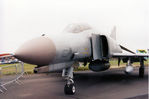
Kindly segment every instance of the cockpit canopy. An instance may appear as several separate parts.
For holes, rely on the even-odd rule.
[[[86,30],[92,29],[88,24],[82,23],[72,23],[74,24],[69,24],[65,29],[64,31],[66,32],[73,33],[78,33],[82,32]]]

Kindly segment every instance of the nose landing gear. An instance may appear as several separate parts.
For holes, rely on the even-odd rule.
[[[65,77],[66,79],[66,85],[64,87],[64,93],[67,95],[71,95],[75,94],[76,90],[76,89],[73,79],[73,67],[68,67],[70,68],[63,69],[62,77]]]

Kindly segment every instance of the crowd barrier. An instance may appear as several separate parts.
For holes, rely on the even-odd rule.
[[[24,72],[24,66],[23,62],[20,62],[15,64],[11,64],[4,66],[0,67],[0,92],[3,93],[7,90],[7,85],[14,83],[16,83],[20,85],[21,83],[21,81],[19,79],[23,76]]]

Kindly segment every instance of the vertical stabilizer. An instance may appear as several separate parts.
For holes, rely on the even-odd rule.
[[[110,37],[114,39],[115,41],[116,39],[116,26],[114,26],[111,32]]]

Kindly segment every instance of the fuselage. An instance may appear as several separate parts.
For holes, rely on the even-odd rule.
[[[34,54],[35,55],[36,55],[36,59],[25,59],[25,62],[32,63],[30,64],[43,65],[48,65],[60,63],[72,61],[81,61],[86,58],[91,58],[93,54],[92,43],[91,38],[93,33],[94,34],[98,34],[106,37],[106,38],[108,42],[108,52],[109,58],[112,54],[113,53],[120,53],[121,51],[121,49],[114,39],[113,39],[107,35],[99,33],[99,32],[92,30],[87,30],[79,33],[66,33],[60,34],[56,36],[42,36],[37,39],[30,41],[25,44],[20,48],[18,52],[16,52],[16,56],[22,60],[23,61],[24,59],[22,54],[22,58],[20,55],[19,57],[19,51],[25,54],[28,52],[33,55],[31,55],[29,56],[34,58]],[[46,64],[41,62],[40,64],[36,64],[36,60],[39,61],[38,58],[41,58],[48,61],[47,57],[42,55],[41,55],[37,55],[41,53],[42,54],[42,53],[46,54],[47,52],[47,56],[51,56],[53,57],[49,58],[49,64],[47,61]],[[47,44],[39,44],[40,39],[49,39],[49,44],[48,46],[48,40],[43,42],[43,43],[47,43]],[[33,50],[33,48],[28,48],[31,47],[33,46],[35,47],[37,52],[35,54],[35,50]],[[21,50],[25,50],[24,52]],[[45,50],[46,48],[48,50]],[[55,51],[50,51],[53,50]],[[33,60],[34,62],[31,61]],[[43,48],[44,50],[42,50]],[[25,52],[26,50],[27,52]],[[30,46],[29,45],[30,43]]]
[[[92,57],[93,53],[92,46],[92,42],[91,40],[92,34],[96,34],[100,35],[105,36],[108,42],[108,50],[109,58],[112,54],[113,53],[121,53],[122,51],[120,47],[116,42],[116,41],[109,36],[104,34],[102,34],[96,31],[92,30],[88,30],[78,33],[66,33],[53,37],[49,37],[53,42],[56,48],[56,55],[54,59],[53,63],[57,63],[69,61],[81,60],[85,58],[89,58]]]
[[[67,27],[63,33],[56,35],[47,36],[42,36],[31,40],[23,44],[15,53],[15,57],[19,59],[24,62],[37,65],[40,67],[41,66],[46,66],[48,65],[52,67],[50,68],[55,68],[55,70],[60,69],[62,69],[67,67],[70,65],[71,67],[73,63],[77,61],[78,62],[88,62],[95,63],[93,62],[97,60],[102,61],[106,64],[109,60],[110,59],[113,53],[121,53],[122,51],[120,47],[114,39],[107,35],[97,31],[98,30],[95,30],[86,25],[75,25],[71,26],[71,25]]]

